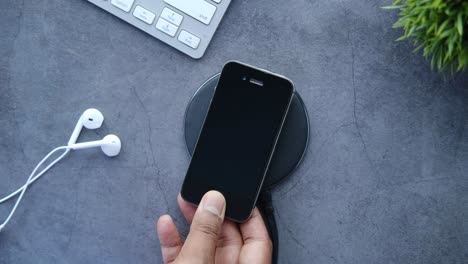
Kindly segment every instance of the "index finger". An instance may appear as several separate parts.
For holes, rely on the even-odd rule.
[[[255,207],[252,214],[251,218],[246,222],[240,225],[240,230],[243,238],[244,244],[246,244],[257,241],[260,242],[264,242],[271,243],[269,235],[262,217],[258,209]]]
[[[191,224],[197,208],[196,207],[196,206],[185,201],[182,197],[180,193],[179,192],[177,199],[178,204],[181,211],[184,216],[189,224]]]
[[[270,239],[269,235],[264,222],[261,215],[257,208],[255,208],[250,219],[246,223],[240,224],[240,229],[244,243],[244,245],[241,251],[240,259],[245,261],[242,263],[259,263],[264,264],[271,263],[272,253],[272,243]]]

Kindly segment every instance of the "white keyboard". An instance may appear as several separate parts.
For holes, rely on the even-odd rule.
[[[201,58],[204,54],[219,24],[231,1],[232,0],[88,0],[88,1],[120,18],[186,54],[196,59]]]

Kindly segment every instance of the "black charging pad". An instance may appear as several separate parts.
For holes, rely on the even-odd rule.
[[[309,120],[306,108],[299,94],[295,93],[292,100],[289,111],[287,116],[281,133],[265,179],[263,185],[263,190],[268,190],[289,176],[298,167],[306,152],[309,139]],[[221,74],[217,73],[201,85],[192,98],[187,107],[185,115],[185,138],[188,151],[192,155],[213,95]]]

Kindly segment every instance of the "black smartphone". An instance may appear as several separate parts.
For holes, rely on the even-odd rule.
[[[292,99],[294,91],[292,82],[283,77],[261,69],[237,62],[228,62],[223,68],[201,131],[180,193],[185,201],[198,205],[203,195],[210,190],[217,190],[223,194],[227,201],[226,217],[237,222],[244,222],[248,220],[255,205],[265,176]]]

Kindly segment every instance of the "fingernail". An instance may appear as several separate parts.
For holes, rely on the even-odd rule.
[[[223,212],[225,207],[225,200],[221,193],[220,193],[216,191],[211,191],[206,194],[206,195],[203,208],[208,211],[220,217],[222,217]]]

